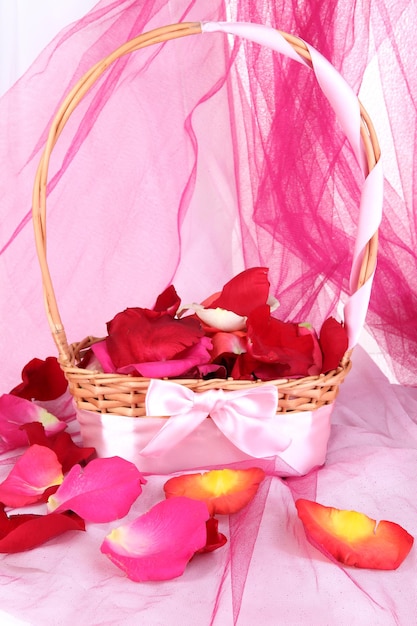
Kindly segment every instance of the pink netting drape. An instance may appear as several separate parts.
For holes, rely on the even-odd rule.
[[[203,299],[245,266],[268,265],[274,293],[281,302],[280,317],[319,324],[348,289],[349,265],[362,177],[329,106],[306,69],[254,44],[230,41],[221,34],[188,38],[148,49],[124,58],[111,67],[74,113],[55,149],[50,171],[48,237],[50,265],[62,314],[70,342],[105,332],[105,322],[126,306],[152,305],[157,295],[172,281],[185,301]],[[0,243],[2,392],[15,385],[21,368],[31,357],[56,354],[45,319],[30,217],[31,193],[35,171],[53,112],[75,81],[97,61],[134,35],[158,26],[181,21],[233,19],[267,24],[301,36],[327,57],[358,93],[367,69],[372,67],[389,121],[374,119],[383,146],[387,145],[385,201],[377,270],[368,318],[369,327],[403,383],[414,383],[417,366],[417,325],[414,320],[417,296],[416,237],[413,190],[416,117],[412,30],[417,18],[415,3],[402,1],[393,5],[384,1],[347,3],[217,1],[102,1],[83,19],[61,32],[22,78],[0,101],[0,198],[2,218]]]

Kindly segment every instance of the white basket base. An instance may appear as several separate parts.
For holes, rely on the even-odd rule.
[[[190,434],[172,449],[157,457],[145,457],[139,453],[165,423],[166,418],[152,417],[134,418],[109,414],[101,414],[83,410],[77,410],[77,418],[79,422],[84,446],[95,447],[99,457],[119,456],[133,462],[143,473],[165,474],[217,466],[226,466],[237,462],[252,461],[255,466],[257,459],[247,455],[234,446],[221,432],[211,420],[207,419]],[[292,440],[290,446],[275,458],[275,469],[281,476],[304,475],[316,467],[323,465],[325,461],[328,441],[330,435],[331,415],[333,403],[311,412],[290,413],[277,415],[276,419],[280,421],[280,427]]]

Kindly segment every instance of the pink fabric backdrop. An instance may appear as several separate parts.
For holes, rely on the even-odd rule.
[[[48,233],[50,263],[64,322],[70,341],[105,332],[105,323],[125,306],[150,305],[171,280],[185,300],[204,298],[242,268],[261,263],[269,266],[283,317],[319,323],[346,291],[360,188],[359,170],[327,104],[304,69],[252,44],[228,44],[221,34],[175,42],[121,60],[110,70],[75,113],[58,144],[51,164]],[[230,538],[227,548],[193,561],[182,579],[154,585],[134,585],[100,555],[97,548],[109,527],[91,524],[86,534],[59,538],[29,553],[2,556],[0,607],[10,620],[39,624],[58,623],[166,624],[180,610],[183,625],[251,625],[261,618],[265,624],[407,625],[414,623],[417,612],[416,548],[395,573],[341,568],[328,561],[307,542],[295,515],[294,498],[300,496],[397,522],[417,537],[415,482],[417,471],[417,398],[415,388],[390,384],[360,347],[354,353],[354,365],[336,403],[326,466],[304,478],[284,481],[272,474],[250,507],[221,524]],[[378,79],[366,90],[385,156],[386,186],[378,265],[368,318],[369,328],[402,384],[415,385],[417,372],[415,180],[416,78],[413,52],[417,7],[407,0],[346,3],[220,1],[102,0],[81,20],[63,30],[15,86],[0,99],[0,185],[1,393],[18,384],[22,367],[30,358],[56,354],[45,318],[30,218],[31,187],[52,112],[72,84],[96,61],[139,32],[176,21],[235,19],[265,23],[299,35],[328,57],[357,93],[369,71]],[[154,476],[128,517],[135,517],[160,499],[163,478]],[[0,459],[1,480],[15,460],[8,455]]]
[[[125,306],[148,305],[172,279],[184,300],[203,298],[243,267],[261,263],[270,266],[274,290],[281,303],[281,317],[318,323],[348,288],[347,281],[361,180],[349,148],[311,74],[304,68],[254,44],[237,42],[227,51],[222,34],[179,41],[126,58],[115,65],[76,111],[55,151],[51,168],[48,234],[50,262],[62,315],[70,341],[104,332],[105,322]],[[269,24],[300,35],[330,59],[357,92],[369,64],[380,71],[381,102],[389,117],[389,129],[380,142],[388,147],[384,218],[380,238],[379,265],[368,318],[369,327],[402,383],[414,384],[417,359],[415,220],[413,209],[414,102],[415,80],[409,48],[416,11],[414,3],[402,1],[395,9],[380,2],[328,7],[316,2],[304,2],[301,10],[292,2],[268,3],[178,2],[125,2],[99,2],[84,19],[68,27],[51,43],[24,77],[0,100],[1,224],[0,252],[1,312],[4,328],[0,346],[3,357],[2,391],[14,385],[22,365],[34,355],[41,357],[56,353],[46,326],[30,221],[31,187],[51,115],[73,82],[96,61],[135,34],[159,25],[182,20],[218,20],[227,17]],[[385,129],[383,114],[375,123]],[[247,67],[239,80],[236,68]],[[226,73],[237,52],[237,63]]]

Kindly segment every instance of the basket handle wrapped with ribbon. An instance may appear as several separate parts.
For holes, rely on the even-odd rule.
[[[162,27],[140,35],[120,47],[90,69],[72,89],[59,108],[52,123],[36,175],[33,194],[33,218],[36,243],[42,276],[46,311],[53,338],[58,350],[60,363],[69,382],[69,386],[79,409],[97,413],[131,417],[145,417],[149,414],[151,401],[146,397],[152,381],[139,376],[111,374],[84,369],[79,365],[83,355],[97,339],[90,337],[73,345],[68,343],[54,291],[46,253],[46,210],[48,171],[51,154],[71,114],[103,73],[119,58],[149,46],[192,35],[209,35],[217,32],[244,38],[270,48],[313,71],[319,86],[331,105],[352,149],[363,175],[363,182],[356,239],[350,276],[350,294],[344,308],[344,319],[348,335],[348,349],[339,366],[334,370],[316,376],[261,382],[211,379],[175,380],[169,383],[183,386],[187,393],[208,394],[213,400],[213,390],[217,393],[213,406],[218,406],[219,395],[267,385],[276,389],[275,414],[310,412],[333,403],[341,383],[351,367],[350,356],[352,348],[357,344],[366,316],[376,264],[377,250],[377,233],[382,214],[383,180],[378,141],[370,118],[352,90],[331,64],[311,46],[299,38],[262,25],[246,23],[197,23],[191,22]],[[293,438],[282,434],[275,438],[272,451],[264,442],[259,449],[262,456],[285,449]],[[230,440],[248,454],[251,449],[245,449],[247,436],[238,437],[236,425],[222,426]],[[159,443],[154,440],[143,453],[156,452],[166,435],[161,432]],[[204,402],[202,396],[195,404],[202,406]],[[219,421],[224,423],[224,407],[220,411],[223,416]],[[166,431],[175,430],[175,426],[167,427]],[[212,408],[212,417],[214,421],[216,411]]]

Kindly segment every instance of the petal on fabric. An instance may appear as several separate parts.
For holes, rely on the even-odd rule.
[[[141,485],[147,482],[134,464],[119,457],[93,459],[84,469],[79,465],[73,466],[56,492],[48,501],[48,511],[61,512],[67,510],[72,510],[87,521],[98,523],[108,522],[124,517],[129,511],[133,503],[142,492]]]
[[[197,553],[201,553],[212,552],[221,547],[227,543],[227,537],[223,534],[218,531],[218,520],[214,517],[211,516],[206,523],[207,538],[205,546],[197,551]]]
[[[348,348],[348,339],[345,326],[334,318],[330,316],[323,324],[320,331],[319,341],[323,356],[322,372],[326,372],[335,369],[339,366],[340,362]]]
[[[146,513],[129,523],[114,529],[105,539],[100,550],[116,565],[125,572],[130,579],[136,581],[154,581],[171,579],[182,575],[188,562],[196,552],[205,546],[207,538],[206,527],[206,522],[209,516],[205,503],[185,498],[174,498],[170,500],[161,501]]]
[[[304,526],[307,537],[311,543],[343,564],[362,568],[388,570],[397,569],[411,550],[414,540],[412,536],[398,524],[385,520],[378,523],[364,514],[355,511],[343,510],[325,506],[309,500],[299,499],[295,504],[300,518]]]
[[[256,467],[237,471],[232,469],[212,470],[204,473],[198,473],[178,476],[170,479],[164,485],[165,498],[172,498],[183,496],[205,502],[211,515],[235,513],[248,504],[256,494],[259,485],[266,476],[262,469]]]
[[[63,480],[62,468],[55,453],[47,447],[41,446],[35,444],[27,449],[23,455],[19,458],[7,477],[0,485],[0,502],[7,506],[14,508],[23,506],[40,501],[46,491],[55,488],[61,484]]]
[[[91,447],[80,447],[75,444],[68,432],[61,432],[48,438],[41,423],[33,422],[22,426],[21,429],[25,431],[30,445],[36,444],[48,447],[53,450],[62,466],[62,470],[65,475],[75,464],[82,464],[88,461],[96,452],[95,448]]]
[[[224,285],[219,297],[211,303],[211,309],[219,308],[228,310],[233,312],[240,316],[248,316],[251,311],[256,308],[267,303],[269,295],[270,284],[268,278],[268,268],[262,267],[254,267],[245,270],[237,275]]]
[[[77,515],[71,512],[59,513],[52,513],[47,515],[27,514],[22,514],[7,516],[4,511],[4,507],[0,507],[0,553],[14,553],[29,550],[39,546],[52,539],[70,530],[85,530],[85,525],[84,520]]]
[[[26,399],[10,394],[3,394],[0,398],[0,453],[27,445],[27,438],[24,432],[20,429],[21,425],[32,422],[39,422],[44,426],[45,430],[48,435],[62,431],[66,428],[66,424],[58,419],[53,415],[43,408]]]
[[[35,358],[25,365],[22,371],[22,382],[9,392],[12,394],[29,400],[47,401],[56,399],[65,393],[68,383],[65,377],[56,357],[48,357],[44,360]]]

